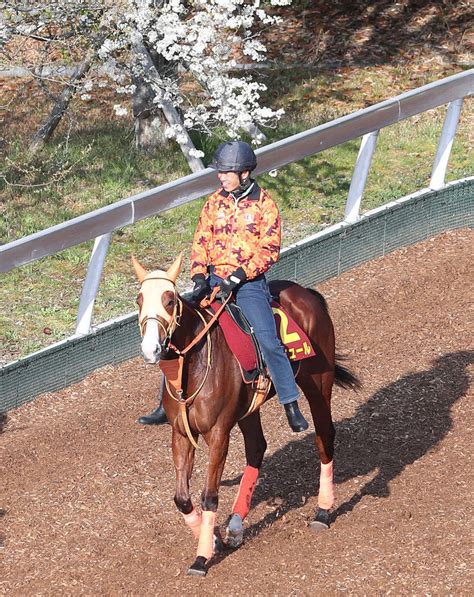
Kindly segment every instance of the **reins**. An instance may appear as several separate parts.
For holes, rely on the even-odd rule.
[[[200,316],[204,323],[204,327],[192,341],[185,348],[181,350],[177,349],[174,345],[170,343],[169,346],[171,349],[179,355],[184,355],[201,340],[204,335],[208,333],[209,330],[218,318],[231,298],[230,293],[222,303],[221,307],[213,314],[207,323],[200,312],[196,309],[193,310]],[[213,290],[213,291],[209,299],[205,302],[203,306],[207,306],[213,302],[219,290],[217,285]]]

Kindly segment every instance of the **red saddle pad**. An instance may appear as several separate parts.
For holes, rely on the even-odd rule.
[[[272,301],[271,305],[275,317],[277,332],[280,339],[285,348],[290,361],[294,362],[314,356],[315,352],[307,335],[288,313],[277,302]],[[249,335],[245,334],[228,313],[224,310],[219,318],[219,323],[229,347],[243,369],[251,371],[257,367],[255,350],[251,339]],[[215,301],[211,306],[215,312],[222,306],[219,302]]]

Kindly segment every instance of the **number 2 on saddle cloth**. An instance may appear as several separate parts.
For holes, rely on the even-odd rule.
[[[310,341],[306,334],[300,327],[276,301],[272,301],[271,305],[275,317],[277,332],[280,339],[285,348],[290,362],[294,363],[303,359],[315,356],[315,353]],[[257,358],[254,346],[250,335],[244,332],[228,313],[225,310],[220,316],[218,320],[230,349],[244,371],[253,371],[257,366]],[[215,302],[210,305],[215,312],[220,307],[220,303]]]

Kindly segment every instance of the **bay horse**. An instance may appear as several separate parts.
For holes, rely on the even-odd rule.
[[[134,270],[141,285],[137,300],[139,308],[139,323],[142,336],[141,349],[146,363],[173,361],[181,354],[179,395],[167,382],[163,397],[163,405],[172,429],[172,452],[176,475],[175,503],[198,543],[196,557],[187,574],[205,576],[208,565],[220,542],[215,527],[219,488],[228,450],[231,429],[238,424],[244,439],[246,464],[226,531],[227,545],[237,547],[243,540],[243,520],[250,510],[250,502],[267,446],[262,429],[259,409],[244,418],[254,393],[250,384],[244,383],[239,365],[228,347],[220,326],[210,321],[214,319],[212,312],[193,306],[177,293],[176,282],[182,263],[182,253],[167,270],[148,271],[132,256]],[[336,362],[334,329],[325,300],[319,293],[289,281],[271,281],[270,292],[309,337],[316,355],[302,361],[295,380],[308,400],[316,432],[315,441],[321,462],[318,509],[310,526],[315,529],[329,527],[329,513],[334,503],[333,475],[334,429],[331,414],[331,395],[334,382],[343,387],[358,388],[359,382],[351,372]],[[189,489],[193,467],[196,443],[200,434],[208,445],[209,459],[206,482],[201,495],[201,513],[194,508]],[[275,393],[272,387],[268,397]],[[183,399],[190,398],[187,406]]]

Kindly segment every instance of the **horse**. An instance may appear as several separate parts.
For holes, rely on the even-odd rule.
[[[177,293],[176,282],[182,263],[182,253],[167,270],[148,271],[132,256],[132,261],[140,286],[137,300],[139,325],[142,337],[141,348],[146,363],[172,364],[169,374],[164,367],[166,381],[175,379],[174,385],[167,382],[162,403],[172,428],[172,452],[176,476],[175,503],[198,543],[195,560],[187,571],[189,575],[205,576],[214,553],[223,546],[215,526],[220,484],[228,450],[230,432],[237,423],[244,438],[246,464],[226,531],[226,542],[229,547],[238,547],[243,541],[243,522],[250,509],[250,503],[267,446],[258,409],[246,416],[254,393],[251,384],[244,383],[239,365],[228,347],[220,326],[215,324],[216,314],[191,304]],[[302,360],[295,379],[308,401],[316,432],[315,441],[321,462],[319,485],[318,508],[310,525],[313,529],[329,528],[330,511],[334,504],[333,461],[335,431],[331,415],[331,396],[333,384],[356,389],[360,382],[349,370],[336,361],[334,329],[325,299],[316,291],[288,281],[271,281],[270,286],[271,294],[308,335],[316,356]],[[206,481],[201,496],[201,513],[197,511],[192,503],[189,486],[199,434],[208,446],[209,458]],[[267,398],[275,394],[272,386]]]

